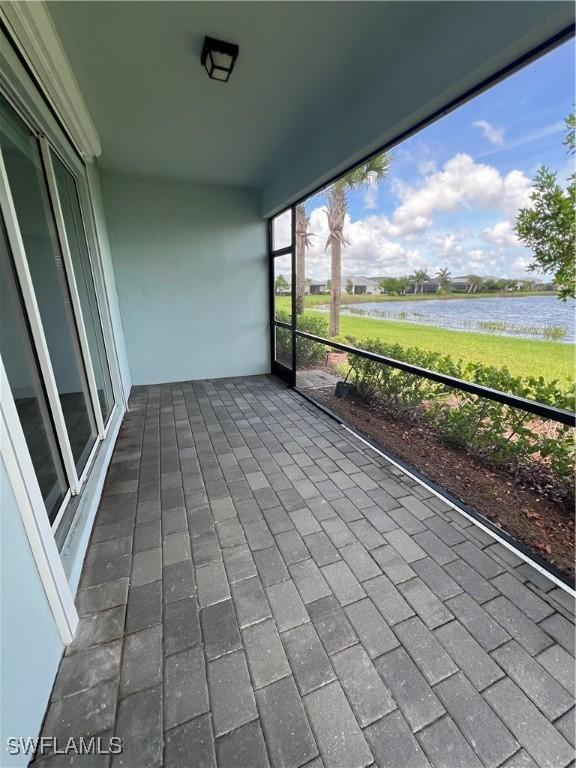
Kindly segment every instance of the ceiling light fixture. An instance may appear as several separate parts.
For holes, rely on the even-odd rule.
[[[210,78],[224,82],[228,81],[235,65],[239,50],[238,45],[218,40],[207,36],[205,37],[201,57],[201,64],[206,70]]]

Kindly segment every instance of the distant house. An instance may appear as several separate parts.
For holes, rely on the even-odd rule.
[[[312,281],[307,284],[306,289],[306,293],[313,295],[318,295],[323,294],[328,292],[328,288],[327,281]]]
[[[375,295],[381,293],[379,285],[380,279],[376,278],[361,276],[344,276],[342,279],[342,294],[347,294],[348,283],[352,282],[352,295]]]

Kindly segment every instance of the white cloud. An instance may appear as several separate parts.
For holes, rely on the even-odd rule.
[[[527,145],[556,134],[561,133],[565,130],[565,125],[564,121],[558,121],[526,134],[514,140],[506,142],[506,144],[484,152],[481,156],[486,157],[500,152],[504,149],[507,150],[521,146]]]
[[[437,162],[431,159],[424,159],[419,163],[418,168],[419,172],[424,176],[430,175],[432,173],[436,172],[437,168]]]
[[[389,224],[385,216],[370,216],[362,220],[353,221],[346,215],[345,232],[349,244],[342,250],[342,269],[345,274],[354,275],[401,275],[410,270],[424,266],[424,260],[417,249],[409,247],[390,238],[388,234]],[[327,279],[330,274],[330,252],[324,250],[328,234],[327,220],[324,208],[320,207],[310,211],[310,230],[315,236],[306,254],[306,276],[315,279]]]
[[[366,188],[363,197],[364,206],[368,209],[373,209],[377,208],[378,202],[378,196],[379,188],[377,184],[369,184]]]
[[[396,209],[393,215],[389,234],[393,236],[401,236],[410,232],[421,231],[432,225],[432,213],[437,212],[452,212],[463,207],[474,207],[502,212],[508,214],[514,213],[529,201],[530,180],[520,171],[514,170],[504,176],[493,166],[476,163],[468,154],[457,154],[445,163],[442,170],[425,178],[422,184],[416,187],[396,183],[395,192],[401,199],[401,203]]]
[[[499,247],[517,247],[521,245],[517,239],[514,232],[513,226],[509,220],[503,220],[498,222],[492,227],[484,229],[482,234],[489,242]]]
[[[522,274],[525,268],[517,258],[522,252],[513,232],[513,220],[519,208],[529,203],[530,181],[521,171],[515,170],[503,175],[493,166],[476,162],[468,154],[457,154],[436,171],[420,179],[419,183],[412,185],[393,177],[387,185],[399,203],[388,216],[373,213],[358,221],[346,217],[345,234],[349,244],[342,253],[344,275],[402,275],[424,267],[432,274],[442,267],[447,267],[454,275],[472,272],[497,275]],[[330,253],[325,251],[328,229],[325,208],[318,207],[309,212],[311,217],[312,246],[307,252],[307,277],[326,280],[330,274]],[[442,222],[441,215],[457,213],[462,225],[454,224],[454,216],[447,222]],[[486,225],[486,213],[493,222],[491,226]],[[481,225],[474,225],[481,214]]]
[[[502,146],[504,142],[504,129],[497,128],[487,121],[483,120],[478,120],[473,123],[473,126],[479,128],[486,139],[492,144],[498,146]]]

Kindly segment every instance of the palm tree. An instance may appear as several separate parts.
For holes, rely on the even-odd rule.
[[[425,270],[418,270],[411,276],[410,276],[409,280],[414,283],[414,294],[418,293],[418,288],[420,289],[419,293],[423,293],[424,283],[431,279]]]
[[[483,279],[476,275],[470,275],[467,281],[468,285],[467,286],[467,293],[476,293],[482,285]]]
[[[331,295],[329,336],[337,336],[339,332],[339,322],[341,291],[341,257],[342,247],[348,244],[344,234],[344,227],[347,208],[347,193],[365,185],[377,183],[387,176],[390,163],[390,154],[383,152],[357,167],[331,185],[327,192],[327,213],[329,233],[326,243],[325,249],[331,248]]]
[[[309,231],[310,217],[306,215],[305,204],[300,204],[296,206],[295,215],[295,220],[296,230],[295,235],[296,257],[296,314],[301,315],[304,311],[304,301],[306,284],[305,271],[305,256],[306,250],[311,244],[311,239],[312,235]]]
[[[439,283],[441,293],[448,293],[450,288],[451,282],[451,275],[450,271],[446,268],[442,268],[437,271],[436,276]]]

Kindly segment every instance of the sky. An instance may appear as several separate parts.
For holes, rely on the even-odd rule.
[[[532,255],[514,237],[514,223],[518,210],[529,203],[532,180],[541,164],[558,173],[558,181],[564,186],[575,165],[562,142],[565,135],[564,118],[575,108],[575,43],[572,39],[391,149],[390,173],[380,184],[349,193],[349,210],[344,231],[349,243],[343,250],[342,273],[347,276],[401,276],[425,268],[432,277],[439,268],[447,267],[453,276],[473,273],[501,277],[543,277],[526,271]],[[329,254],[325,250],[327,227],[324,196],[320,193],[307,201],[306,210],[311,219],[312,244],[306,255],[306,276],[315,280],[329,277]]]

